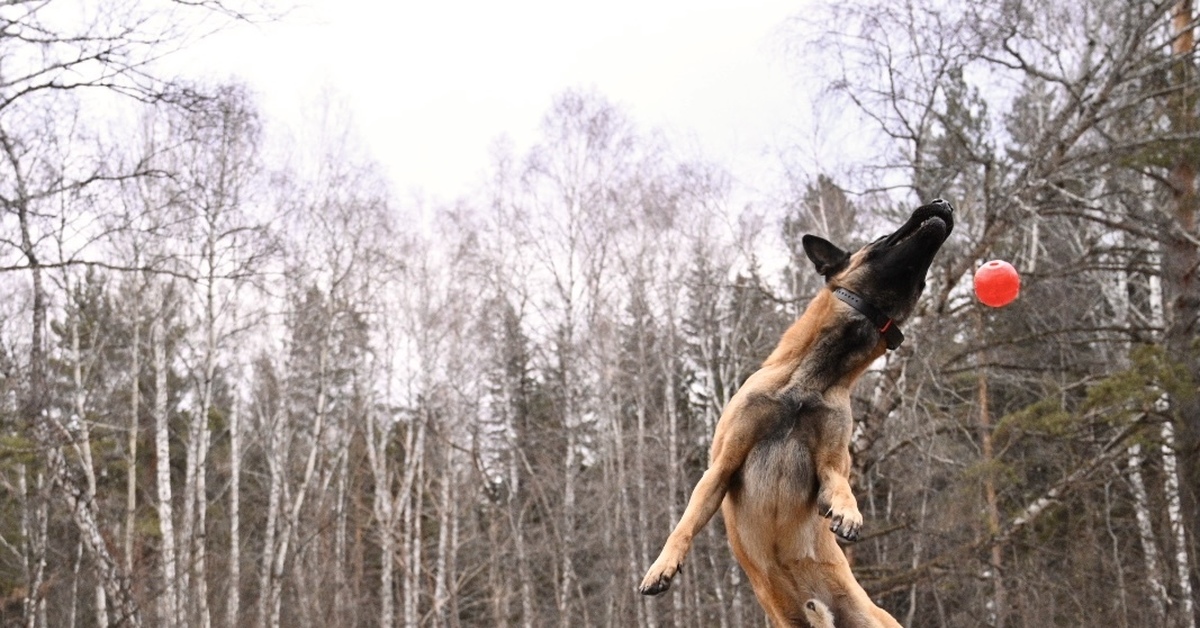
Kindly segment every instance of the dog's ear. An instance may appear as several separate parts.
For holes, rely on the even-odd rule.
[[[807,256],[814,264],[818,273],[829,279],[845,268],[849,263],[850,257],[849,253],[821,237],[805,234],[802,239],[802,244]]]

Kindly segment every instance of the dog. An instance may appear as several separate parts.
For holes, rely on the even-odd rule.
[[[806,234],[802,240],[804,251],[826,282],[756,373],[751,375],[727,404],[715,428],[708,468],[695,486],[683,515],[637,589],[647,596],[664,592],[677,574],[695,536],[721,506],[731,548],[774,626],[812,626],[810,617],[830,618],[840,628],[900,626],[894,618],[871,600],[854,577],[837,539],[857,541],[864,521],[850,486],[851,388],[870,364],[904,339],[899,326],[909,316],[922,293],[932,260],[953,229],[953,207],[940,198],[916,209],[900,228],[851,254],[823,238]]]

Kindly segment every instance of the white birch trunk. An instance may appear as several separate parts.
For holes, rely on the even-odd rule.
[[[65,461],[59,449],[53,448],[48,452],[48,464],[51,469],[58,471],[53,488],[63,493],[75,524],[78,528],[83,546],[96,562],[97,575],[104,587],[107,596],[114,601],[114,610],[120,624],[134,628],[141,625],[138,609],[130,594],[127,580],[108,551],[107,543],[101,533],[95,510],[95,502],[78,499],[78,488],[67,483],[66,478]]]
[[[229,418],[230,444],[229,530],[230,537],[228,552],[229,573],[228,578],[226,616],[225,626],[232,628],[237,627],[240,610],[240,486],[242,441],[240,414],[240,397],[235,393]]]
[[[520,478],[519,452],[514,451],[509,458],[509,513],[516,553],[520,596],[522,612],[522,628],[533,628],[535,613],[533,602],[533,589],[531,572],[524,533],[523,514],[518,497],[518,490]]]
[[[634,469],[638,503],[636,507],[638,528],[630,538],[637,540],[638,564],[644,567],[651,563],[648,533],[650,526],[648,518],[649,501],[647,495],[645,463],[646,437],[646,404],[645,395],[639,392],[636,401],[636,445]],[[648,598],[643,597],[641,605],[644,609],[644,625],[650,628],[657,628],[657,621],[652,604]],[[623,448],[623,443],[618,442],[618,447]],[[639,338],[639,349],[643,341]],[[636,568],[633,573],[640,571]],[[620,421],[619,416],[616,421]]]
[[[457,478],[452,485],[450,523],[451,529],[447,560],[449,620],[448,628],[459,628],[461,624],[459,619],[460,613],[458,602],[461,597],[458,593],[457,580],[455,576],[458,572],[458,550],[460,546],[460,523],[458,485]]]
[[[45,495],[44,477],[40,472],[35,474],[33,500],[29,491],[27,466],[18,465],[18,487],[23,500],[21,525],[24,544],[22,555],[22,564],[26,579],[27,590],[23,603],[23,612],[26,628],[34,628],[46,625],[46,609],[45,600],[42,594],[42,586],[45,581],[46,559],[46,540],[48,536],[48,510]]]
[[[1152,523],[1148,496],[1141,470],[1142,460],[1140,444],[1135,444],[1127,449],[1130,487],[1134,500],[1135,516],[1139,538],[1143,551],[1143,561],[1146,574],[1147,583],[1151,593],[1151,601],[1157,620],[1162,622],[1165,618],[1166,607],[1169,594],[1161,579],[1161,569],[1159,565],[1159,554]]]
[[[180,561],[183,566],[180,572],[181,609],[186,619],[193,620],[198,628],[208,628],[211,623],[207,603],[206,568],[206,522],[207,500],[206,474],[210,435],[208,425],[216,363],[215,356],[215,309],[212,269],[208,273],[205,300],[205,334],[202,379],[199,394],[200,403],[197,411],[192,414],[189,426],[180,539],[182,543]]]
[[[126,438],[126,513],[124,535],[124,561],[125,573],[132,576],[133,572],[135,532],[136,527],[137,487],[137,457],[139,426],[140,386],[140,327],[138,316],[141,301],[135,298],[134,307],[133,337],[131,345],[131,357],[130,414]]]
[[[191,539],[191,568],[193,584],[192,602],[196,615],[196,625],[200,628],[210,628],[211,618],[207,598],[207,553],[206,549],[207,529],[207,461],[210,444],[210,434],[207,417],[208,412],[205,408],[199,427],[199,441],[197,445],[196,480],[195,490],[193,494],[195,522]]]
[[[433,600],[433,614],[435,626],[448,626],[450,622],[448,611],[450,599],[450,584],[453,580],[451,553],[451,536],[455,511],[453,499],[454,470],[453,453],[447,453],[446,467],[442,474],[439,495],[439,517],[438,546],[435,564],[435,584]]]
[[[1176,578],[1179,583],[1179,606],[1180,625],[1184,628],[1196,628],[1194,602],[1190,578],[1188,545],[1187,535],[1184,527],[1178,468],[1175,451],[1176,443],[1173,422],[1165,421],[1162,425],[1162,435],[1163,443],[1161,447],[1163,458],[1164,488],[1167,499],[1167,510],[1169,526],[1175,549],[1174,561],[1176,570]]]
[[[488,544],[493,553],[487,556],[488,574],[488,587],[490,595],[491,625],[500,628],[507,628],[509,624],[508,619],[510,612],[510,600],[512,596],[510,573],[504,573],[500,556],[503,548],[498,517],[491,517],[488,522],[487,538]]]
[[[1169,420],[1164,422],[1161,429],[1164,478],[1164,490],[1167,501],[1168,524],[1175,544],[1174,565],[1180,589],[1180,626],[1187,628],[1196,628],[1194,604],[1190,578],[1190,558],[1186,532],[1183,522],[1182,504],[1173,424]],[[1166,329],[1164,297],[1160,275],[1152,275],[1149,282],[1150,290],[1151,324],[1157,329]],[[1165,393],[1160,400],[1158,411],[1169,415],[1171,400]]]
[[[209,628],[211,620],[207,597],[207,463],[211,440],[208,417],[211,411],[213,386],[216,364],[215,321],[211,309],[209,310],[203,387],[201,397],[201,405],[193,432],[197,437],[194,485],[192,500],[194,507],[194,527],[188,540],[191,544],[191,566],[193,581],[193,605],[196,611],[197,627]],[[209,307],[213,306],[210,286]]]
[[[714,593],[717,598],[718,624],[719,628],[729,628],[729,615],[727,611],[730,605],[726,592],[726,579],[714,553],[710,552],[708,556],[708,561],[712,571],[714,584]],[[706,525],[703,532],[712,543],[713,548],[721,546],[718,536],[717,526]],[[729,572],[731,585],[737,585],[739,576],[739,569],[735,568]]]
[[[417,419],[415,440],[410,439],[409,457],[406,461],[405,477],[400,495],[402,500],[402,524],[404,531],[404,547],[405,581],[403,601],[404,619],[405,626],[416,628],[419,622],[419,605],[422,561],[421,528],[421,486],[423,482],[424,445],[425,435],[425,417]]]
[[[335,503],[336,513],[334,547],[334,616],[341,621],[349,623],[352,619],[349,614],[346,596],[348,587],[346,580],[347,571],[348,521],[348,460],[349,456],[344,453],[340,457],[338,465],[338,477],[336,487]]]
[[[630,482],[628,478],[623,429],[620,416],[613,416],[610,421],[614,446],[615,479],[611,481],[618,491],[618,522],[620,533],[626,540],[628,568],[631,574],[635,574],[644,568],[645,560],[639,550],[638,535],[635,530],[632,514],[634,507],[630,502]],[[636,622],[638,626],[644,626],[646,622],[646,615],[651,612],[649,600],[643,599],[635,599]],[[609,534],[605,539],[606,545],[613,546],[613,540]],[[624,400],[620,399],[614,405],[619,406],[624,405]],[[612,586],[616,586],[617,581],[615,575],[611,581]],[[609,623],[614,623],[610,614]],[[613,610],[611,603],[608,610]]]
[[[1142,473],[1142,452],[1140,444],[1135,443],[1126,449],[1128,476],[1132,496],[1139,541],[1141,545],[1146,581],[1151,594],[1150,601],[1155,613],[1155,621],[1165,621],[1169,593],[1162,580],[1159,553],[1150,510],[1149,498]],[[1130,326],[1132,309],[1129,298],[1129,273],[1117,273],[1117,281],[1101,283],[1102,289],[1113,310],[1114,318],[1124,325]],[[1130,368],[1129,355],[1132,347],[1127,340],[1120,343],[1120,354],[1114,357],[1114,362],[1125,368]],[[1117,231],[1111,235],[1119,249],[1125,247],[1125,232]],[[1151,304],[1152,319],[1156,311],[1161,312],[1161,307]],[[1156,299],[1152,289],[1151,300]]]
[[[570,596],[574,583],[573,550],[575,544],[574,537],[575,515],[575,472],[576,460],[574,427],[568,419],[565,426],[566,436],[566,450],[564,458],[564,476],[561,543],[560,550],[560,585],[558,598],[559,623],[561,628],[570,628],[572,623]]]
[[[316,470],[316,465],[325,426],[327,405],[326,372],[328,364],[328,345],[323,341],[319,356],[316,406],[311,443],[301,480],[296,489],[280,534],[271,573],[269,594],[270,600],[270,627],[276,628],[280,627],[280,618],[284,569],[289,555],[290,543],[300,524],[300,516]]]
[[[396,555],[396,531],[394,527],[394,510],[390,505],[380,507],[380,513],[384,517],[380,519],[381,545],[381,562],[380,589],[381,604],[380,613],[380,626],[395,626],[395,596],[394,563]]]
[[[79,456],[86,483],[84,497],[87,502],[94,502],[97,488],[94,464],[90,442],[90,427],[86,419],[86,392],[83,380],[83,369],[78,314],[71,316],[70,331],[72,358],[72,376],[74,388],[72,402],[74,415],[68,425],[73,433],[73,446]],[[93,590],[95,619],[98,626],[103,627],[108,625],[107,601],[103,583],[97,582]]]
[[[70,596],[70,606],[67,623],[68,626],[76,626],[78,613],[78,586],[83,554],[83,543],[81,539],[76,542],[75,557],[72,566],[72,580]]]
[[[391,432],[390,426],[376,426],[376,416],[369,414],[366,418],[367,446],[368,461],[373,475],[374,487],[372,498],[372,509],[378,528],[380,539],[380,576],[379,587],[380,609],[379,622],[381,626],[393,626],[395,622],[395,595],[394,570],[396,530],[396,499],[390,461],[386,451]]]
[[[666,473],[668,493],[667,500],[669,521],[673,524],[681,517],[678,498],[680,494],[679,483],[679,473],[682,468],[679,457],[679,419],[677,409],[678,402],[675,385],[675,375],[672,360],[676,353],[674,324],[675,316],[673,308],[668,310],[667,344],[663,352],[664,359],[662,367],[665,374],[665,398],[667,425],[667,454],[668,468]],[[676,586],[672,592],[672,606],[675,628],[683,628],[685,617],[683,592]]]
[[[288,428],[285,424],[286,411],[278,408],[273,416],[269,418],[267,463],[268,469],[268,500],[264,532],[263,551],[260,563],[257,612],[259,628],[265,628],[270,620],[270,593],[273,587],[271,577],[275,560],[276,544],[283,493],[283,475],[287,456],[284,431]]]
[[[201,628],[207,628],[212,624],[207,599],[207,462],[211,441],[209,425],[217,360],[217,322],[216,285],[218,272],[215,248],[218,234],[217,215],[210,211],[206,213],[205,280],[204,309],[204,358],[200,397],[200,408],[194,420],[192,433],[196,440],[194,449],[196,460],[187,467],[194,472],[194,483],[189,502],[195,510],[194,528],[191,535],[185,538],[191,545],[191,572],[194,580],[193,603],[196,613],[197,625]],[[222,168],[222,182],[225,173]]]
[[[185,475],[181,495],[182,499],[177,548],[178,579],[177,602],[180,621],[190,621],[193,617],[193,608],[191,602],[191,576],[194,565],[192,554],[194,545],[195,527],[196,482],[199,434],[197,413],[192,413],[187,424],[185,443]]]
[[[155,382],[155,401],[154,405],[156,473],[159,524],[161,539],[160,559],[161,563],[160,570],[162,592],[159,598],[159,620],[164,625],[182,625],[182,619],[179,615],[177,569],[172,497],[169,439],[166,354],[162,315],[161,311],[152,323],[151,336]]]

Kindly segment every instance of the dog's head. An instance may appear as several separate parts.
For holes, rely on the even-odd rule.
[[[803,237],[804,250],[820,274],[824,275],[828,289],[842,288],[857,294],[871,306],[881,311],[897,323],[902,322],[912,311],[925,286],[925,277],[934,257],[953,229],[953,208],[948,202],[938,199],[916,209],[908,220],[891,234],[879,238],[852,254],[820,237],[809,235]]]

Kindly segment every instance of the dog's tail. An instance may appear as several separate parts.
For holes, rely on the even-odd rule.
[[[833,615],[828,606],[816,599],[809,599],[804,605],[803,612],[806,620],[812,628],[835,628]]]

